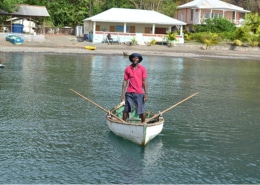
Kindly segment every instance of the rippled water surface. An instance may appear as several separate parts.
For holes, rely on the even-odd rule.
[[[230,184],[245,183],[260,183],[260,88],[259,84],[260,76],[260,61],[244,60],[170,58],[166,57],[144,57],[143,65],[147,67],[149,91],[149,100],[146,105],[147,109],[157,112],[165,109],[194,93],[198,91],[199,95],[180,105],[164,114],[165,124],[162,133],[149,143],[146,147],[142,147],[118,137],[109,131],[105,123],[104,112],[69,90],[73,88],[108,109],[120,102],[121,88],[124,68],[129,64],[128,58],[121,56],[60,55],[12,53],[14,54],[3,54],[5,68],[0,70],[0,184],[9,183],[15,184],[22,183],[33,184],[45,183],[147,183],[151,184],[166,183],[182,184],[189,183],[226,183]]]

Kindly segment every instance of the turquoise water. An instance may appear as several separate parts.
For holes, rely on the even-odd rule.
[[[164,114],[165,124],[163,131],[145,147],[141,147],[135,144],[120,138],[111,133],[105,123],[105,113],[68,89],[72,88],[108,109],[120,102],[121,88],[124,68],[129,64],[128,58],[121,56],[61,55],[13,53],[5,53],[4,58],[5,68],[0,70],[0,184],[25,184],[98,183],[129,183],[159,184],[215,183],[229,184],[260,183],[260,108],[260,88],[259,84],[260,74],[260,62],[251,60],[194,58],[144,57],[143,65],[147,68],[148,74],[149,99],[146,105],[147,109],[156,112],[161,111],[169,107],[196,92],[200,94]]]

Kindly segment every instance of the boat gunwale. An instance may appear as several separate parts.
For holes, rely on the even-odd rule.
[[[160,120],[152,123],[136,123],[124,122],[126,123],[122,122],[121,122],[116,118],[112,116],[108,115],[106,115],[106,119],[109,121],[113,122],[114,123],[125,125],[140,126],[145,126],[149,127],[158,125],[163,124],[164,124],[164,118],[162,117],[159,119]]]

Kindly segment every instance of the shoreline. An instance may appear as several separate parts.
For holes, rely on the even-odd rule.
[[[0,52],[13,53],[13,52],[24,53],[38,53],[61,54],[80,54],[103,55],[119,55],[123,56],[123,52],[132,53],[137,52],[145,56],[162,56],[169,57],[198,58],[222,58],[245,59],[260,59],[260,47],[251,48],[253,47],[238,47],[232,48],[229,44],[223,45],[217,45],[213,46],[206,50],[204,44],[193,44],[187,43],[183,44],[179,44],[175,46],[169,47],[165,45],[155,45],[151,46],[141,45],[134,45],[130,46],[117,44],[109,45],[106,43],[97,43],[97,44],[85,41],[81,42],[77,42],[77,37],[72,35],[64,35],[60,36],[52,35],[45,35],[44,41],[24,41],[24,44],[20,45],[15,45],[7,41],[5,41],[5,37],[0,37]],[[96,50],[88,50],[83,47],[87,45],[90,46],[96,46]]]

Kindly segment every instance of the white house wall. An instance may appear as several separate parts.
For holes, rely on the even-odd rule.
[[[166,41],[165,37],[167,33],[163,34],[152,34],[152,29],[153,25],[149,24],[139,24],[129,23],[125,25],[129,28],[129,29],[125,34],[122,30],[122,32],[114,32],[110,31],[110,27],[113,26],[120,26],[124,27],[124,23],[120,23],[96,22],[96,24],[92,24],[94,23],[86,20],[84,23],[84,34],[89,34],[89,40],[94,43],[101,43],[105,41],[106,41],[106,37],[108,33],[110,33],[113,40],[118,42],[121,43],[129,42],[133,39],[137,40],[138,44],[142,45],[143,44],[148,43],[152,40],[161,41]],[[184,39],[183,35],[179,35],[178,37],[177,35],[177,41],[174,42],[176,43],[184,43]],[[170,26],[168,25],[155,25],[155,28],[165,28],[166,30],[170,30]],[[131,25],[135,27],[135,33],[129,33],[130,29]],[[144,33],[146,27],[150,27],[150,33]],[[93,25],[96,25],[96,27],[99,27],[99,30],[95,30],[93,34]]]
[[[89,21],[85,21],[84,24],[84,34],[89,34],[89,32],[93,31],[93,23]]]
[[[112,38],[113,38],[113,41],[116,41],[120,44],[124,43],[131,42],[132,39],[135,39],[139,45],[143,45],[150,42],[150,41],[155,40],[159,42],[166,42],[165,36],[167,35],[165,34],[154,34],[136,33],[129,33],[113,32],[109,32],[110,33]],[[94,36],[90,36],[91,40],[91,42],[96,43],[101,43],[105,41],[106,41],[106,37],[108,33],[108,32],[98,31],[97,31],[92,35]],[[183,34],[181,35],[177,35],[177,40],[173,42],[176,43],[182,44],[184,43],[184,39]]]
[[[28,19],[18,19],[20,20],[16,20],[11,23],[16,24],[23,24],[24,28],[23,26],[23,32],[28,33],[34,33],[35,23],[36,22],[31,21],[26,20]]]
[[[100,30],[96,30],[96,31],[111,32],[110,29],[111,26],[120,26],[124,27],[124,23],[116,23],[96,22],[96,26],[99,26],[100,28]],[[134,26],[135,28],[135,32],[138,33],[144,33],[144,31],[146,27],[150,27],[151,29],[150,33],[152,33],[152,26],[154,25],[149,24],[141,24],[127,23],[126,25],[130,30],[130,26]],[[86,22],[84,22],[84,34],[88,34],[88,33],[93,31],[93,23],[88,21]],[[169,28],[169,26],[167,26],[155,25],[155,27],[162,28],[166,28],[167,31]],[[129,29],[128,31],[125,33],[129,33]],[[123,31],[122,32],[123,34]]]

